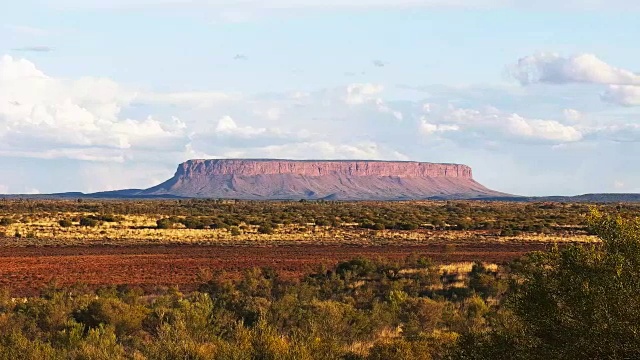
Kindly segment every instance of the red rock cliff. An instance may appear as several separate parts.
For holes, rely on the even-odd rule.
[[[325,161],[269,160],[237,159],[223,159],[219,160],[190,160],[179,165],[176,175],[184,178],[219,175],[234,175],[247,176],[285,174],[291,174],[315,177],[329,175],[395,177],[409,178],[424,177],[443,177],[467,179],[472,179],[472,170],[467,165],[427,163],[420,162],[347,160],[346,161],[330,160]]]

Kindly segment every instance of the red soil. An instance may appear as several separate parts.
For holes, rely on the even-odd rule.
[[[0,248],[0,287],[9,288],[14,296],[36,295],[47,284],[55,282],[60,286],[83,283],[91,287],[125,284],[139,286],[147,290],[152,290],[160,286],[176,285],[183,291],[194,290],[198,285],[197,275],[204,270],[224,270],[236,273],[244,269],[255,267],[271,267],[287,277],[298,276],[318,268],[322,264],[329,266],[357,257],[401,259],[411,254],[425,255],[438,262],[481,261],[499,263],[511,260],[527,252],[546,249],[551,245],[536,243],[470,243],[453,245],[435,244],[431,245],[363,247],[339,245],[307,245],[266,247],[177,245],[159,246],[154,245],[117,247],[112,246]]]

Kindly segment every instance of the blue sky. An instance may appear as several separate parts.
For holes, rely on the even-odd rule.
[[[205,0],[131,1],[28,0],[3,6],[0,26],[0,193],[90,191],[149,186],[171,176],[177,163],[193,157],[359,158],[459,162],[471,165],[478,180],[495,190],[530,195],[640,191],[640,171],[631,166],[639,149],[640,49],[634,45],[640,32],[637,22],[640,6],[628,1],[540,1],[533,5],[521,0],[398,0],[315,1],[268,0],[257,2]]]

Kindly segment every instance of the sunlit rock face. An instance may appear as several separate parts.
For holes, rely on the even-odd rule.
[[[263,200],[306,199],[359,200],[392,200],[437,198],[456,199],[464,199],[505,196],[505,194],[490,190],[473,180],[471,167],[464,165],[401,161],[299,160],[244,159],[218,159],[214,160],[190,160],[179,165],[174,177],[159,185],[143,191],[143,195],[171,195],[187,197],[247,199]]]

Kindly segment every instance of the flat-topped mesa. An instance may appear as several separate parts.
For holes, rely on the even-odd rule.
[[[258,159],[221,159],[217,160],[191,160],[179,165],[178,169],[172,178],[154,187],[141,191],[140,195],[154,196],[165,195],[199,198],[207,198],[261,200],[298,200],[302,199],[355,200],[463,199],[477,199],[506,195],[487,188],[475,181],[470,167],[457,164],[443,164],[402,161],[332,160],[280,160]]]
[[[217,160],[189,160],[179,165],[176,176],[186,178],[221,175],[253,176],[264,175],[282,175],[286,174],[316,177],[331,175],[392,177],[407,178],[432,177],[441,177],[467,179],[472,179],[472,170],[469,166],[458,164],[445,164],[402,161],[330,160],[275,160],[253,159],[221,159]]]

